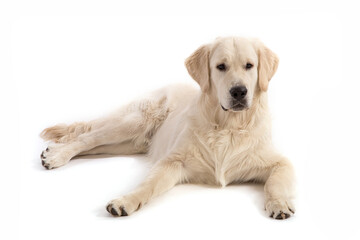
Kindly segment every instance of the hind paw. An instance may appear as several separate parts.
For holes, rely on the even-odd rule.
[[[70,158],[66,156],[66,151],[65,153],[62,149],[62,144],[55,144],[51,146],[50,146],[43,151],[40,156],[42,165],[48,170],[62,166],[69,162]]]

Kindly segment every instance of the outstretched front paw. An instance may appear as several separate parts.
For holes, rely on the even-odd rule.
[[[136,211],[142,207],[142,204],[138,199],[128,195],[121,198],[110,201],[106,207],[106,209],[111,215],[116,216],[127,216],[131,214],[135,211]]]
[[[274,199],[270,200],[267,200],[265,205],[265,209],[270,217],[272,218],[281,220],[286,219],[293,215],[295,213],[295,209],[293,205],[290,200],[278,199]]]

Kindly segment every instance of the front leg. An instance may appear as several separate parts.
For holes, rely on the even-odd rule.
[[[284,219],[288,218],[294,214],[295,210],[292,201],[293,196],[294,180],[294,173],[293,168],[291,164],[287,159],[280,155],[274,154],[271,157],[271,159],[275,164],[271,166],[268,170],[269,172],[269,176],[265,183],[264,191],[265,193],[265,208],[270,217],[277,219]]]
[[[127,216],[138,210],[145,204],[153,198],[170,189],[179,183],[183,181],[184,177],[184,169],[182,160],[175,157],[171,157],[167,159],[159,162],[158,162],[152,170],[149,177],[137,188],[133,192],[120,198],[110,201],[106,208],[108,212],[114,216]]]

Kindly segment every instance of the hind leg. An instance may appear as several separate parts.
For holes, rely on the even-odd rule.
[[[81,122],[75,122],[74,124],[68,125],[64,124],[60,124],[47,128],[42,131],[40,135],[43,139],[47,141],[51,141],[57,143],[64,143],[69,142],[73,140],[78,136],[83,133],[91,131],[91,123]]]
[[[144,100],[135,102],[127,106],[116,113],[105,118],[89,122],[89,131],[80,134],[68,142],[62,143],[57,143],[49,146],[41,155],[42,163],[45,168],[50,169],[62,166],[68,162],[75,156],[93,149],[93,154],[96,148],[104,150],[108,150],[112,147],[98,147],[100,146],[124,143],[134,144],[131,149],[138,149],[142,150],[147,148],[153,134],[166,118],[168,113],[168,109],[166,105],[166,97],[161,98]],[[118,148],[117,153],[122,154],[120,150]]]
[[[126,142],[115,144],[103,145],[99,146],[87,151],[82,152],[77,156],[94,155],[102,154],[119,155],[128,155],[142,153],[146,153],[148,149],[146,146],[135,146],[135,144],[129,141],[127,142]]]

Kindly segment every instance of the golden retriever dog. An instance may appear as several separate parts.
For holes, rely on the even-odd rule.
[[[41,155],[42,164],[47,170],[62,166],[78,155],[103,154],[130,154],[147,153],[154,163],[147,179],[133,191],[122,197],[110,201],[105,209],[114,216],[127,216],[138,210],[153,198],[181,183],[197,183],[224,186],[233,183],[254,181],[264,183],[265,207],[268,215],[275,219],[285,219],[293,215],[295,210],[292,201],[294,174],[292,165],[285,157],[276,152],[271,142],[271,128],[267,100],[267,91],[270,80],[278,68],[278,56],[258,40],[234,37],[217,38],[213,43],[201,46],[184,62],[191,77],[200,85],[200,89],[185,85],[178,85],[165,87],[127,105],[110,115],[96,120],[68,125],[58,125],[45,129],[41,134],[42,138],[53,142]]]

